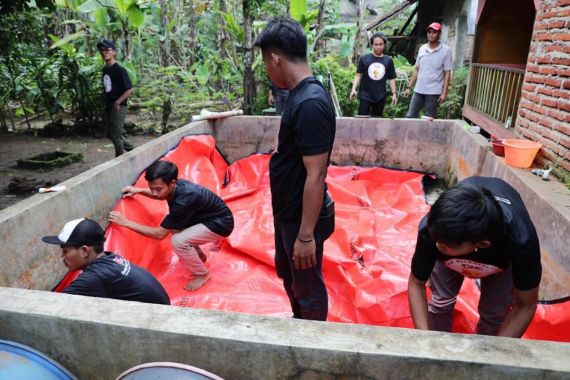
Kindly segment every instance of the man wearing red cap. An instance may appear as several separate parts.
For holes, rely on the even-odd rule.
[[[435,117],[437,105],[446,100],[452,66],[453,68],[451,49],[440,41],[441,29],[442,27],[440,23],[434,22],[427,27],[427,36],[428,42],[420,47],[412,77],[409,83],[409,88],[405,91],[405,95],[408,96],[411,88],[415,88],[406,118],[417,118],[422,107],[425,116]]]

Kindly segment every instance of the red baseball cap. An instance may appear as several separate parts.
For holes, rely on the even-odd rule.
[[[440,23],[436,22],[432,22],[426,29],[427,30],[432,29],[436,31],[440,31],[442,27]]]

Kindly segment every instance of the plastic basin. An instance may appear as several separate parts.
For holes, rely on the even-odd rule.
[[[530,140],[514,139],[504,139],[503,143],[505,150],[505,160],[508,165],[519,168],[529,168],[532,164],[539,150],[542,146],[541,144]]]
[[[503,140],[496,140],[491,142],[492,144],[492,149],[494,153],[495,154],[499,156],[505,156],[504,145],[502,141]]]

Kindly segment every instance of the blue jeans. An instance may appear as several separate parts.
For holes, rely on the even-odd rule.
[[[314,233],[314,237],[316,244],[317,265],[309,269],[301,270],[295,270],[293,263],[293,247],[300,228],[300,220],[286,221],[274,220],[275,234],[275,263],[277,275],[283,280],[283,285],[290,301],[294,318],[326,321],[328,311],[328,295],[322,273],[322,265],[324,241],[334,232],[334,211],[329,215],[322,213],[318,220]]]
[[[406,115],[406,118],[418,118],[419,112],[423,107],[425,117],[426,116],[435,118],[437,108],[439,100],[440,95],[426,95],[414,92],[410,104],[409,109]]]

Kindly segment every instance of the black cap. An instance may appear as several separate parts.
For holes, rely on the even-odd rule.
[[[58,236],[46,236],[42,238],[42,241],[50,244],[65,245],[70,245],[81,246],[85,245],[90,246],[101,245],[105,242],[104,231],[98,223],[89,219],[76,219],[66,223]]]
[[[110,48],[114,50],[116,50],[116,48],[114,44],[110,41],[106,39],[104,39],[98,43],[96,45],[98,49],[105,48]]]

